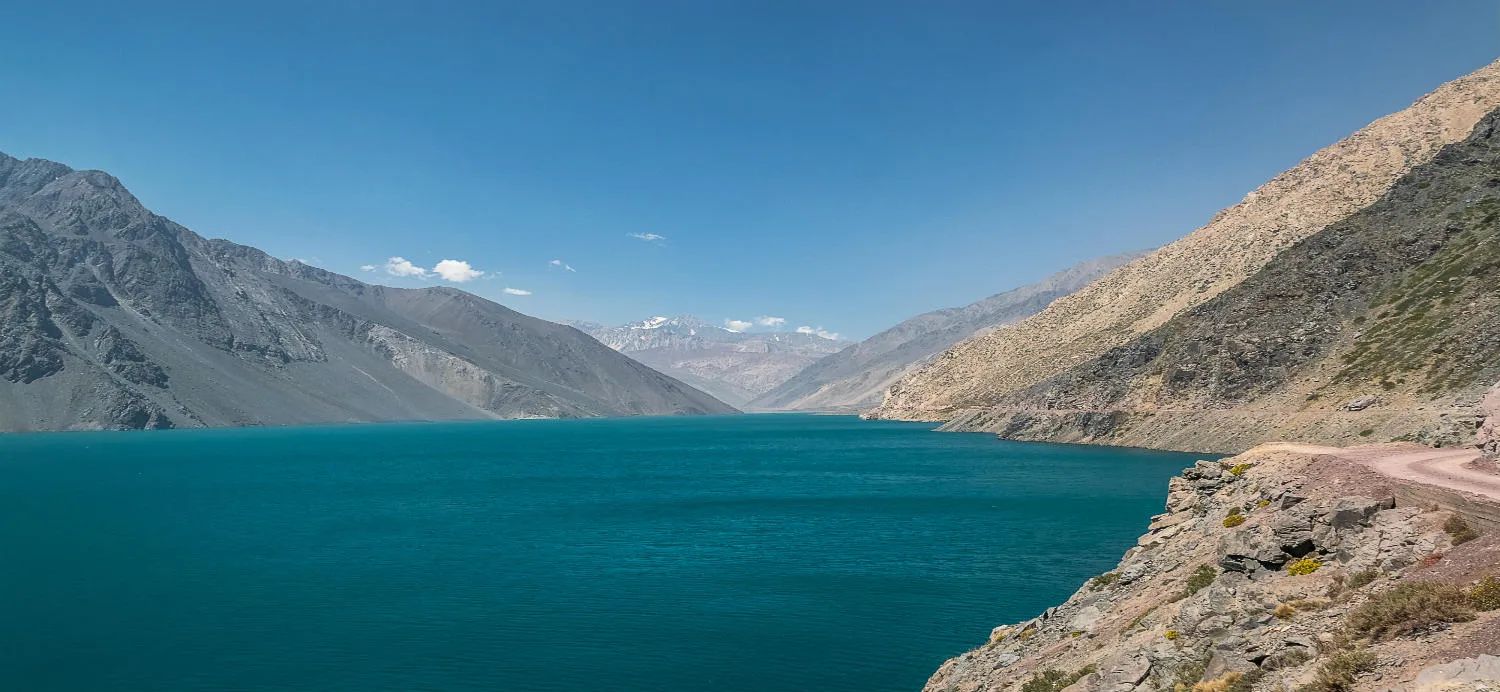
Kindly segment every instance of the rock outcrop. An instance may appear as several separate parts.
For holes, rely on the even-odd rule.
[[[1096,258],[1056,273],[1036,283],[1000,293],[963,307],[942,309],[918,315],[865,340],[824,357],[747,404],[748,410],[816,410],[820,411],[865,410],[879,404],[886,390],[906,373],[963,340],[1038,313],[1058,298],[1071,294],[1119,267],[1148,253],[1141,251]]]
[[[1397,504],[1398,481],[1332,455],[1310,455],[1268,445],[1223,461],[1202,461],[1170,481],[1165,509],[1114,570],[1091,580],[1065,602],[1028,621],[994,629],[988,643],[944,664],[925,687],[930,692],[1009,690],[1083,692],[1273,690],[1360,690],[1461,689],[1493,672],[1491,655],[1500,627],[1500,541],[1489,535],[1475,535],[1456,514],[1437,508]]]
[[[1496,383],[1488,392],[1480,405],[1480,414],[1482,418],[1476,437],[1477,444],[1486,455],[1493,458],[1500,458],[1500,383]]]
[[[1495,243],[1500,173],[1493,112],[1500,104],[1500,62],[1438,88],[1406,110],[1381,119],[1274,179],[1197,231],[1107,276],[1028,319],[958,345],[893,385],[873,417],[950,421],[948,429],[990,431],[1018,439],[1086,441],[1210,451],[1238,451],[1263,441],[1292,438],[1331,443],[1401,438],[1451,444],[1472,439],[1477,393],[1500,376],[1500,296],[1491,277],[1500,266]],[[1352,410],[1344,405],[1359,398],[1369,402]]]
[[[210,240],[147,210],[112,176],[37,159],[19,160],[0,154],[0,430],[180,427],[394,420],[588,416],[733,412],[726,404],[608,349],[575,329],[532,318],[450,287],[407,290],[369,284],[222,240]]]

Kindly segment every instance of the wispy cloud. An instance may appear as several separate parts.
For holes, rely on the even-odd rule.
[[[367,264],[360,267],[361,270],[367,272],[372,272],[378,268],[374,265]]]
[[[448,259],[443,259],[436,264],[432,271],[444,280],[457,283],[466,282],[481,277],[485,272],[474,269],[467,261]]]
[[[642,241],[651,242],[665,240],[665,236],[660,235],[653,233],[627,233],[628,236]]]
[[[429,274],[426,270],[413,264],[409,261],[399,256],[389,257],[384,266],[385,272],[390,275],[400,277],[425,277]]]
[[[570,272],[576,272],[576,269],[558,259],[554,259],[548,263],[552,267],[561,269]]]
[[[838,340],[839,334],[825,330],[820,326],[815,328],[808,326],[800,326],[795,329],[797,333],[813,335],[830,340]]]
[[[725,326],[731,331],[738,332],[743,332],[755,326],[752,322],[743,320],[727,319],[727,317],[724,321]]]
[[[532,295],[532,291],[508,287],[506,287],[502,291],[507,294],[521,296],[525,296]]]
[[[754,320],[757,325],[767,327],[780,327],[787,323],[785,319],[780,317],[764,316],[759,316]]]

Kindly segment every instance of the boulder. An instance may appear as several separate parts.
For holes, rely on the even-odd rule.
[[[1434,692],[1452,690],[1480,689],[1476,683],[1487,683],[1491,686],[1500,686],[1500,656],[1488,655],[1481,655],[1475,658],[1461,659],[1448,663],[1430,666],[1419,672],[1414,682],[1414,688],[1419,692]]]
[[[1221,557],[1219,563],[1224,570],[1237,572],[1253,572],[1262,569],[1275,570],[1287,561],[1288,556],[1281,548],[1281,541],[1269,527],[1258,525],[1230,532],[1221,537],[1218,544],[1218,552]]]
[[[1378,397],[1371,395],[1367,395],[1356,398],[1345,404],[1344,409],[1348,411],[1362,411],[1379,402]]]
[[[1109,660],[1099,667],[1099,683],[1093,687],[1101,692],[1131,692],[1147,678],[1151,669],[1151,662],[1144,652],[1134,651]]]
[[[1385,509],[1391,509],[1395,507],[1394,499],[1388,498],[1378,500],[1362,497],[1345,497],[1337,499],[1327,514],[1327,522],[1334,530],[1342,530],[1366,523],[1378,512]]]

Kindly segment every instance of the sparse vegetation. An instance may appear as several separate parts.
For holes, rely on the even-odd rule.
[[[1250,463],[1242,463],[1236,465],[1230,469],[1230,474],[1234,476],[1240,476],[1254,466]]]
[[[1210,585],[1218,575],[1217,571],[1213,566],[1204,564],[1199,566],[1187,580],[1185,593],[1190,596]]]
[[[1191,692],[1229,692],[1233,687],[1243,676],[1240,672],[1229,672],[1222,677],[1209,681],[1205,680],[1195,684],[1191,688]]]
[[[1308,575],[1314,573],[1322,566],[1321,562],[1313,558],[1303,558],[1289,563],[1286,570],[1289,575],[1298,576]]]
[[[1350,589],[1356,589],[1361,588],[1373,582],[1382,574],[1377,568],[1372,567],[1354,573],[1350,575],[1347,582]]]
[[[1176,630],[1170,629],[1163,634],[1169,640],[1176,640],[1181,634]]]
[[[1357,436],[1363,437],[1367,437],[1371,436],[1375,432],[1374,429],[1364,429],[1359,432]]]
[[[1448,533],[1454,546],[1460,545],[1478,538],[1480,534],[1476,531],[1459,515],[1453,513],[1445,522],[1443,526],[1444,531]]]
[[[1442,623],[1472,620],[1474,613],[1470,595],[1456,585],[1428,581],[1402,583],[1376,596],[1350,613],[1347,622],[1352,633],[1377,641],[1387,640]]]
[[[1283,620],[1288,620],[1295,616],[1297,609],[1293,606],[1287,603],[1283,603],[1278,605],[1273,611],[1273,615],[1277,618]]]
[[[1500,609],[1500,579],[1492,575],[1482,579],[1469,593],[1472,604],[1475,609],[1481,611],[1490,611]]]
[[[1258,507],[1265,507],[1270,504],[1270,500],[1266,499],[1261,499],[1257,504]]]
[[[1186,692],[1202,681],[1209,660],[1208,655],[1197,658],[1185,660],[1179,663],[1174,673],[1174,682],[1172,689],[1176,692]]]
[[[1243,515],[1235,513],[1226,516],[1222,523],[1224,527],[1231,528],[1239,526],[1245,523],[1246,519]]]
[[[1375,670],[1376,658],[1374,654],[1364,649],[1354,649],[1334,653],[1319,669],[1313,682],[1299,689],[1299,692],[1348,692],[1353,689],[1354,683],[1359,674]]]
[[[1055,669],[1048,669],[1037,674],[1021,686],[1022,692],[1057,692],[1071,685],[1086,676],[1096,671],[1096,666],[1090,664],[1076,671],[1071,675]]]
[[[1107,572],[1091,579],[1089,583],[1090,589],[1097,591],[1108,587],[1116,583],[1121,576],[1116,572]]]

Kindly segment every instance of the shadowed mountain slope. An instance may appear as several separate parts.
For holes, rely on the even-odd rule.
[[[612,351],[575,329],[529,317],[464,292],[447,288],[401,289],[376,286],[222,240],[209,240],[147,210],[112,176],[36,159],[20,160],[0,154],[0,430],[25,430],[289,424],[353,421],[727,413],[732,407]]]

